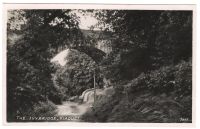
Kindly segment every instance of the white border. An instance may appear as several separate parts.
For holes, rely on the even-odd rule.
[[[73,3],[71,4],[78,3],[84,3],[89,4],[87,3],[93,4],[97,4],[95,3],[102,4],[196,4],[197,1],[195,0],[180,0],[182,1],[176,0],[178,1],[174,0],[58,0],[60,1],[56,0],[47,0],[49,1],[39,0],[30,1],[24,0],[2,0],[6,3]]]
[[[184,5],[186,4],[178,5],[141,5],[121,4],[78,4],[80,3],[74,4],[9,4],[5,3],[4,6],[5,9],[116,9],[133,10],[193,10],[195,7],[195,5]]]
[[[105,5],[95,4],[97,5],[89,4],[67,4],[69,5],[61,4],[39,4],[35,5],[25,4],[16,4],[18,5],[5,4],[4,7],[3,13],[5,13],[7,9],[32,9],[37,8],[41,9],[45,8],[50,9],[66,8],[75,9],[102,9],[128,9],[141,10],[142,7],[142,10],[194,10],[194,21],[193,28],[195,28],[196,24],[196,10],[194,5],[180,5],[182,6],[176,5],[127,5],[129,4],[123,5],[111,5]],[[152,126],[156,127],[160,126],[165,127],[189,127],[193,126],[194,128],[195,119],[194,112],[193,115],[193,122],[192,124],[188,123],[174,124],[168,124],[164,123],[160,124],[152,123],[140,123],[142,124],[136,123],[101,123],[103,124],[95,123],[82,123],[66,122],[44,123],[39,122],[29,123],[6,123],[5,118],[3,119],[4,125],[51,125],[58,126],[58,123],[60,124],[59,125],[78,126],[101,126],[99,127],[106,126],[118,127],[121,126],[121,127],[128,126],[133,126],[137,127],[140,126],[147,127]],[[2,105],[5,105],[5,78],[6,58],[2,58],[3,60],[3,79],[4,83],[3,87],[4,95],[4,104]],[[193,29],[193,55],[195,55],[195,51],[196,45],[195,41],[196,37],[196,31],[197,30]],[[4,23],[3,30],[4,34],[3,38],[5,44],[6,43],[6,34],[5,36],[6,29],[5,22],[6,24],[5,16],[3,21]],[[3,55],[5,55],[6,49],[5,50],[6,47],[4,43],[3,46]],[[195,99],[195,89],[193,89],[193,103]],[[193,66],[193,68],[193,84],[195,81],[194,73],[195,71]],[[193,65],[194,67],[195,60],[195,56],[193,56]],[[4,117],[5,115],[5,108],[4,106],[3,115]],[[195,111],[195,107],[193,104],[193,111]],[[3,15],[6,16],[6,14]]]

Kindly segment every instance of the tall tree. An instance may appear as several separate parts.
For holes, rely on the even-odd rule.
[[[60,47],[80,44],[81,34],[78,25],[79,23],[78,18],[72,10],[11,10],[10,12],[14,14],[9,17],[8,24],[8,36],[11,31],[19,31],[21,37],[12,44],[11,44],[9,39],[7,49],[8,49],[7,56],[8,57],[7,64],[7,107],[8,121],[16,120],[16,116],[25,114],[29,109],[33,108],[33,105],[41,101],[45,101],[50,98],[56,98],[60,91],[56,90],[51,79],[51,75],[55,70],[50,63],[50,59],[57,53]],[[57,99],[51,101],[57,102]],[[23,23],[19,22],[19,21],[23,20]]]
[[[113,51],[110,55],[113,60],[116,60],[114,64],[118,66],[115,70],[113,70],[114,77],[121,75],[122,79],[131,79],[138,76],[142,72],[148,72],[149,70],[156,69],[163,65],[167,65],[178,62],[181,60],[186,60],[191,57],[192,49],[192,44],[191,40],[192,36],[192,11],[170,11],[148,10],[111,10],[95,11],[95,16],[99,19],[99,26],[103,26],[104,31],[110,31],[113,37],[112,42]]]

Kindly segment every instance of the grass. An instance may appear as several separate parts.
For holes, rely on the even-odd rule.
[[[120,91],[116,89],[115,94],[111,96],[101,97],[98,101],[95,108],[90,110],[82,117],[83,121],[92,122],[125,122],[148,123],[188,123],[192,122],[192,82],[192,73],[191,61],[187,62],[184,61],[174,66],[167,66],[151,72],[147,74],[142,73],[141,75],[124,85],[121,86]],[[182,118],[187,118],[186,122],[181,120]]]

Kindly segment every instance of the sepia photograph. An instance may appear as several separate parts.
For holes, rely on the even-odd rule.
[[[7,123],[50,122],[104,123],[193,123],[194,90],[193,79],[193,34],[194,9],[172,9],[158,8],[152,9],[130,7],[126,8],[85,8],[78,7],[72,8],[64,7],[66,8],[38,8],[34,5],[35,8],[13,8],[6,9],[6,65],[5,118]]]

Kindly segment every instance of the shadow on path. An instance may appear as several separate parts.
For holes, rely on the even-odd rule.
[[[80,117],[90,108],[89,106],[91,105],[87,104],[81,104],[73,102],[67,101],[65,102],[61,105],[57,105],[57,115],[60,116],[76,116]],[[77,122],[81,120],[79,119],[75,120],[72,121],[77,121]]]

